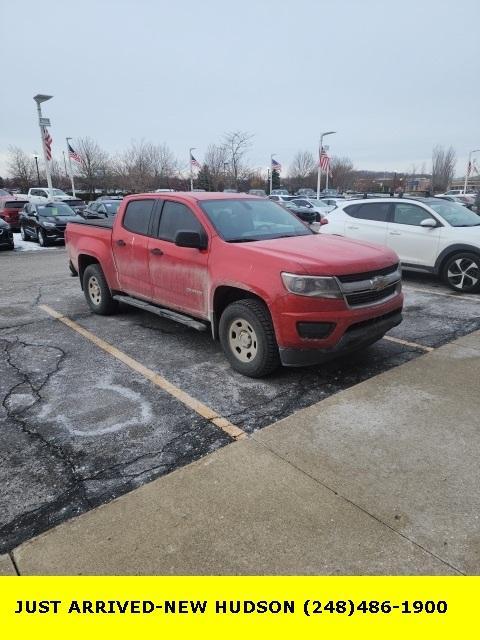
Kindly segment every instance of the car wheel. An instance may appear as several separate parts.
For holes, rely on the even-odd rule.
[[[480,291],[480,256],[473,253],[459,253],[451,256],[446,260],[442,272],[443,281],[454,290],[466,293],[475,293]]]
[[[101,268],[97,263],[89,266],[85,269],[83,276],[83,288],[85,297],[89,306],[96,314],[103,315],[111,315],[118,309],[118,303],[112,297],[108,284]]]
[[[27,241],[30,239],[27,234],[22,224],[20,231],[21,237],[23,241]]]
[[[247,376],[256,378],[268,375],[278,367],[280,362],[276,338],[269,311],[265,304],[259,300],[245,299],[230,304],[224,311],[220,319],[219,332],[221,345],[226,357],[233,368],[240,373]]]
[[[41,247],[47,247],[48,245],[48,240],[45,233],[43,229],[39,229],[38,232],[38,242]]]

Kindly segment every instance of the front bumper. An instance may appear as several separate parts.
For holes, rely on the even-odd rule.
[[[350,326],[339,341],[334,346],[322,348],[315,348],[279,347],[279,352],[282,365],[293,367],[320,364],[362,348],[382,338],[385,333],[402,322],[402,307],[399,308],[385,315],[359,322]]]

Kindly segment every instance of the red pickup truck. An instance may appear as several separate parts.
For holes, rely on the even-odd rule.
[[[316,233],[283,207],[266,199],[239,194],[193,192],[134,195],[124,199],[114,220],[68,222],[65,236],[72,275],[78,275],[89,306],[97,314],[112,314],[121,301],[200,330],[210,329],[214,338],[218,338],[232,367],[244,375],[258,377],[271,373],[280,363],[287,366],[316,364],[371,344],[402,321],[401,274],[397,254],[383,247]]]

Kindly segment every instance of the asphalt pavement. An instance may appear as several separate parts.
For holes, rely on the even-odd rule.
[[[37,534],[193,462],[203,460],[233,442],[230,434],[168,392],[168,383],[207,406],[216,415],[254,438],[263,428],[304,409],[356,385],[393,368],[426,355],[430,350],[480,328],[480,296],[457,296],[432,278],[416,276],[405,279],[406,310],[404,323],[389,334],[393,340],[383,340],[358,355],[310,369],[284,369],[264,380],[251,380],[231,371],[218,345],[206,335],[138,310],[123,306],[118,316],[96,317],[88,309],[77,279],[69,276],[65,250],[61,247],[30,252],[1,253],[0,348],[4,354],[0,362],[1,428],[4,445],[0,454],[0,553],[8,551]],[[86,337],[55,320],[40,307],[45,304],[140,365],[134,370]],[[153,384],[142,369],[158,374],[167,384],[163,386]]]

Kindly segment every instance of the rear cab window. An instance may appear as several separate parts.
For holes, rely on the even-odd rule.
[[[149,235],[152,213],[155,201],[152,199],[131,200],[128,204],[123,218],[122,225],[126,230],[143,235]]]

